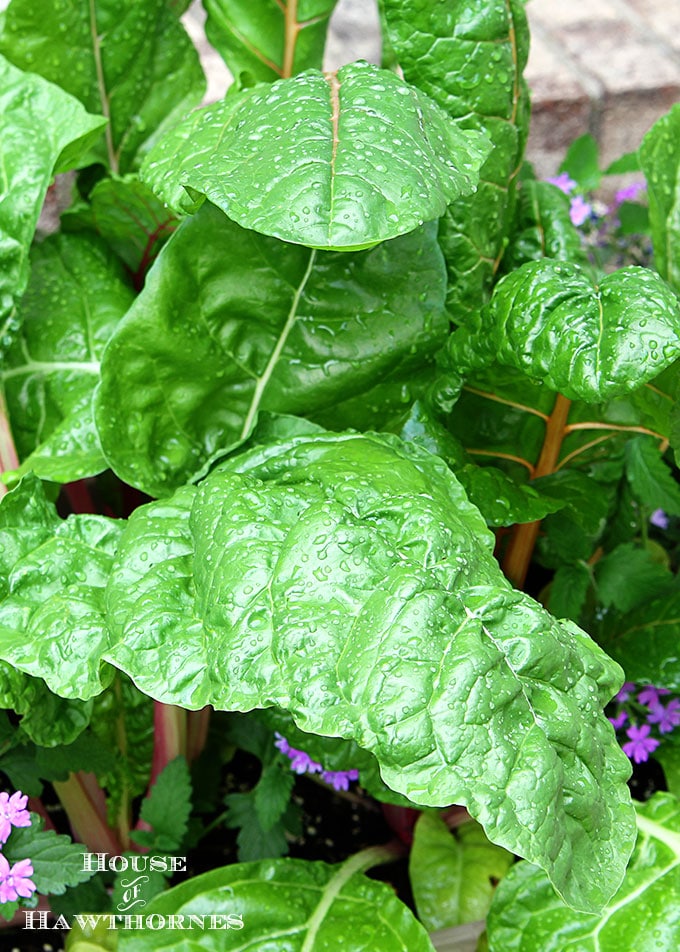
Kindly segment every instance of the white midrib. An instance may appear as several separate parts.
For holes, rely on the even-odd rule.
[[[0,377],[5,380],[18,376],[34,373],[71,372],[88,373],[98,376],[100,369],[100,363],[96,361],[84,362],[73,362],[63,361],[57,362],[35,361],[31,360],[19,366],[0,371]]]
[[[333,903],[344,886],[351,877],[367,868],[367,851],[363,851],[349,858],[329,881],[324,889],[320,900],[306,924],[307,935],[299,952],[313,952],[318,931]]]
[[[316,257],[316,250],[311,250],[307,267],[299,285],[295,292],[288,316],[270,356],[262,375],[258,377],[248,411],[242,429],[240,438],[244,439],[249,435],[260,406],[262,398],[291,330],[295,323],[300,300],[313,269]]]

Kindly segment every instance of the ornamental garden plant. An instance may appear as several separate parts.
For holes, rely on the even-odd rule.
[[[180,19],[182,0],[12,0],[0,21],[0,352],[3,495],[0,505],[0,769],[0,909],[5,919],[63,934],[71,950],[241,949],[423,951],[441,947],[441,930],[486,918],[480,950],[567,950],[664,949],[680,946],[680,724],[678,406],[680,339],[680,105],[673,108],[611,172],[637,172],[636,182],[605,207],[592,194],[602,175],[592,140],[578,140],[554,182],[539,182],[523,158],[531,107],[522,74],[530,42],[522,0],[381,0],[384,67],[358,62],[324,74],[320,63],[333,0],[204,0],[208,35],[236,78],[223,101],[199,109],[205,78]],[[55,234],[33,240],[39,213],[54,174],[75,169],[74,194]]]

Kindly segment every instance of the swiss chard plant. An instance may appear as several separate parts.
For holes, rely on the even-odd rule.
[[[165,0],[12,0],[0,22],[0,454],[5,492],[0,508],[0,766],[14,797],[3,815],[38,832],[11,830],[9,861],[0,856],[0,898],[8,915],[50,893],[53,913],[72,926],[71,947],[133,950],[170,948],[175,928],[192,928],[192,948],[429,950],[431,932],[488,915],[488,944],[493,952],[524,948],[605,948],[617,915],[629,922],[653,904],[668,949],[679,944],[678,898],[680,759],[671,735],[680,717],[678,642],[680,498],[673,453],[679,448],[680,270],[680,105],[671,110],[618,169],[645,173],[649,216],[628,192],[605,219],[586,198],[601,177],[588,140],[572,151],[557,184],[538,181],[523,157],[531,108],[523,74],[530,39],[522,0],[381,0],[384,67],[358,62],[324,73],[321,58],[334,0],[204,0],[208,36],[235,76],[224,100],[199,109],[205,77],[180,19],[187,4]],[[301,837],[293,774],[306,775],[330,804],[333,790],[370,812],[378,802],[411,848],[409,866],[417,917],[389,888],[363,873],[406,850],[401,840],[346,853],[338,863],[285,855]],[[41,867],[40,837],[58,837],[41,797],[56,795],[83,851],[157,861],[147,886],[147,928],[119,921],[127,886],[119,874],[73,867],[73,849],[60,833],[61,866]],[[222,829],[237,830],[237,859],[168,887],[168,859]],[[74,170],[72,200],[56,233],[33,240],[38,216],[54,174]],[[657,749],[669,792],[634,807],[627,784],[632,761],[646,761]],[[598,252],[607,227],[624,236],[650,229],[653,249],[635,266]],[[225,914],[229,924],[193,926],[207,912]]]

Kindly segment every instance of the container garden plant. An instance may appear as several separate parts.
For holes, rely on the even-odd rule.
[[[67,937],[70,950],[261,949],[430,950],[440,929],[489,916],[480,949],[608,949],[623,922],[635,949],[678,947],[678,762],[671,739],[678,701],[676,541],[680,494],[672,463],[679,432],[675,400],[680,352],[679,108],[652,129],[626,168],[640,167],[647,180],[654,267],[626,266],[606,273],[573,224],[577,182],[539,183],[523,160],[530,101],[522,75],[530,37],[521,0],[382,0],[385,69],[360,62],[326,74],[319,67],[333,0],[205,1],[208,35],[236,77],[224,101],[199,110],[204,76],[179,19],[186,4],[164,0],[11,1],[1,23],[0,212],[4,497],[0,506],[2,757],[0,897],[5,915]],[[32,242],[38,214],[53,173],[77,169],[75,192],[57,234]],[[634,805],[627,785],[631,761],[659,756],[662,791]],[[336,814],[333,835],[321,832],[326,814]]]

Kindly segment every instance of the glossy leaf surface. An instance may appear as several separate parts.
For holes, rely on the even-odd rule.
[[[454,3],[423,4],[420,0],[383,0],[388,36],[406,79],[425,91],[456,120],[461,128],[480,130],[490,137],[494,147],[481,169],[479,190],[472,196],[453,202],[441,221],[440,240],[446,257],[449,276],[448,307],[454,321],[463,323],[483,304],[494,280],[513,213],[515,178],[520,167],[528,123],[528,93],[521,77],[528,54],[529,36],[523,4],[517,0],[458,0]]]
[[[489,142],[476,132],[463,132],[432,100],[388,71],[361,61],[341,68],[336,74],[309,70],[299,76],[252,89],[194,113],[158,143],[145,162],[141,176],[170,207],[181,206],[183,186],[206,197],[241,226],[291,242],[329,250],[351,250],[366,247],[411,231],[426,221],[439,217],[451,200],[475,190],[480,166],[489,151]]]
[[[210,42],[222,56],[239,84],[250,87],[258,82],[270,82],[299,73],[310,68],[321,68],[328,22],[337,0],[265,0],[254,6],[249,0],[206,0],[205,7],[207,14],[206,33]]]
[[[409,875],[419,918],[430,932],[485,918],[490,906],[495,881],[501,880],[513,862],[512,854],[489,842],[480,826],[473,822],[464,822],[451,831],[439,815],[424,812],[415,825],[413,845],[409,857]]]
[[[445,273],[434,226],[428,226],[367,252],[348,255],[311,251],[242,229],[208,204],[196,215],[184,222],[162,252],[139,297],[108,345],[102,364],[102,380],[96,395],[96,421],[107,460],[120,477],[154,495],[164,494],[196,473],[214,454],[232,447],[250,434],[259,410],[315,416],[352,395],[365,394],[382,378],[397,370],[405,376],[442,344],[446,334],[444,305]]]
[[[92,409],[92,395],[99,376],[99,363],[106,342],[134,299],[134,294],[118,261],[102,244],[77,235],[54,235],[31,250],[31,273],[29,283],[18,309],[22,329],[9,352],[0,373],[4,386],[15,444],[22,464],[20,473],[32,469],[42,478],[65,482],[96,474],[106,468],[94,424]]]
[[[445,465],[430,454],[392,438],[349,434],[306,437],[258,447],[221,466],[197,488],[185,487],[168,500],[137,508],[123,532],[111,566],[112,526],[100,517],[73,517],[12,570],[12,592],[0,608],[6,651],[23,670],[37,671],[64,695],[86,697],[98,692],[97,676],[110,680],[106,660],[128,673],[142,691],[165,703],[239,710],[276,705],[288,709],[302,730],[354,739],[377,757],[385,783],[414,802],[434,806],[464,802],[492,840],[545,866],[560,891],[580,908],[597,909],[617,886],[623,868],[610,856],[612,839],[623,864],[631,843],[632,827],[625,780],[630,767],[599,710],[620,684],[623,675],[578,628],[557,623],[540,606],[508,585],[492,556],[493,538]],[[90,576],[81,582],[83,548],[73,545],[81,535]],[[21,486],[0,503],[0,508],[22,497]],[[58,617],[61,657],[52,655]],[[99,595],[105,573],[109,573],[104,606]]]
[[[64,171],[75,166],[79,158],[103,127],[105,121],[100,117],[87,114],[79,102],[38,76],[21,72],[0,55],[0,165],[4,171],[0,188],[0,358],[10,343],[17,324],[15,305],[26,286],[29,270],[28,253],[43,202],[54,171]]]
[[[198,876],[154,898],[145,908],[146,915],[205,915],[205,930],[195,929],[191,934],[202,947],[223,951],[243,949],[244,941],[251,952],[311,952],[315,949],[342,948],[344,952],[419,952],[432,952],[433,947],[423,927],[397,898],[390,886],[368,878],[360,872],[365,855],[360,854],[339,865],[288,859],[280,859],[232,865]],[[171,930],[120,931],[118,952],[150,952],[175,947],[177,941]],[[226,928],[227,914],[242,916],[243,928]],[[210,931],[210,916],[219,914],[225,925],[222,931]]]
[[[650,219],[656,266],[660,274],[680,293],[680,156],[678,150],[678,141],[680,137],[680,104],[675,104],[665,116],[658,120],[644,138],[639,153],[641,166],[647,180]]]
[[[158,130],[175,122],[200,101],[205,83],[196,52],[181,24],[164,0],[78,0],[68,3],[56,3],[51,0],[12,0],[5,14],[0,42],[0,51],[19,67],[39,74],[60,86],[83,103],[89,111],[102,114],[110,119],[105,138],[97,147],[96,157],[117,173],[129,170],[148,147]]]
[[[525,863],[518,863],[502,881],[497,890],[487,924],[490,952],[617,952],[624,948],[640,950],[675,949],[680,941],[680,804],[668,793],[658,793],[646,804],[636,804],[638,823],[638,840],[622,886],[600,916],[583,915],[565,906],[554,892],[542,871]]]
[[[452,361],[456,359],[456,346],[464,356],[466,348],[487,348],[500,362],[521,370],[567,397],[592,403],[600,402],[638,388],[645,382],[654,378],[680,355],[680,302],[667,285],[652,272],[642,268],[625,268],[603,278],[595,289],[585,272],[576,265],[544,260],[526,263],[499,283],[475,333],[464,330],[452,338]]]
[[[570,218],[570,199],[558,188],[550,183],[537,181],[524,181],[519,190],[514,230],[508,247],[503,254],[502,265],[503,272],[509,272],[530,260],[539,260],[544,257],[565,261],[584,263],[586,258],[581,237]]]

